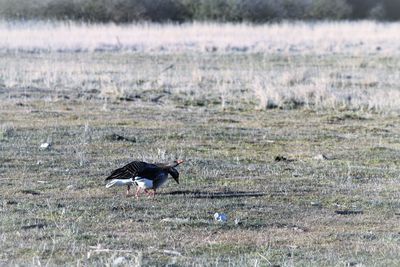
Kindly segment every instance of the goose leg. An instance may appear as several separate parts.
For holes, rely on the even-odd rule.
[[[130,187],[128,184],[126,194],[127,198],[128,197],[130,193]]]
[[[135,195],[136,199],[139,199],[141,188],[138,186],[136,190]]]
[[[155,193],[155,189],[145,189],[144,191],[149,198],[152,198],[150,197],[154,198]]]

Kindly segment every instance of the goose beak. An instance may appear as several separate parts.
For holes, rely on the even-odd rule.
[[[184,160],[176,160],[176,164],[178,165],[185,162]]]
[[[174,178],[174,179],[177,183],[178,185],[179,183],[179,176],[178,178]]]

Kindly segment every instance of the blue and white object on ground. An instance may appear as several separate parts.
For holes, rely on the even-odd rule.
[[[219,222],[227,222],[228,219],[227,215],[223,213],[218,213],[218,212],[214,214],[214,219]]]

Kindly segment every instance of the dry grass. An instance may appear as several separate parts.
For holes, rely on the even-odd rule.
[[[0,265],[113,265],[120,256],[121,265],[264,266],[273,265],[298,266],[399,265],[399,196],[398,93],[398,56],[394,51],[390,56],[377,52],[366,57],[347,53],[317,55],[290,53],[169,53],[161,54],[120,52],[109,53],[3,53],[0,59],[0,212]],[[114,168],[135,159],[162,161],[177,158],[191,159],[180,167],[182,184],[168,183],[156,200],[124,198],[122,188],[105,189],[103,179]],[[230,217],[226,224],[214,223],[214,212],[224,212]],[[138,141],[114,141],[108,137],[114,132]],[[47,150],[39,149],[42,142],[49,142],[53,145]]]
[[[14,88],[21,87],[29,94],[37,94],[38,89],[48,101],[73,95],[79,98],[92,98],[103,99],[104,109],[110,100],[139,100],[190,106],[202,106],[209,105],[218,106],[222,109],[231,109],[305,108],[316,110],[367,110],[387,113],[399,112],[400,102],[400,79],[398,71],[400,59],[396,54],[390,57],[379,54],[369,56],[367,61],[366,56],[333,55],[319,56],[313,55],[227,54],[204,54],[200,55],[195,53],[154,55],[131,53],[82,53],[38,54],[31,55],[14,53],[8,54],[3,53],[1,58],[0,81],[12,96]]]
[[[283,265],[345,265],[353,262],[370,265],[383,264],[393,265],[398,264],[397,254],[399,237],[398,230],[398,148],[396,144],[397,117],[370,114],[268,110],[260,112],[222,112],[214,109],[192,108],[173,108],[141,104],[137,102],[111,102],[105,111],[97,100],[80,101],[75,99],[48,102],[43,109],[41,100],[28,99],[22,106],[16,100],[2,100],[1,121],[9,123],[1,141],[2,161],[0,178],[2,201],[1,233],[2,247],[0,257],[3,264],[97,265],[110,264],[119,256],[125,256],[129,264],[223,265],[265,265],[269,263]],[[182,185],[169,184],[155,200],[124,198],[122,188],[105,190],[102,179],[114,168],[135,158],[156,161],[177,157],[192,160],[181,167]],[[104,137],[114,132],[137,138],[137,143],[110,141]],[[226,226],[212,222],[213,212],[225,212],[230,217]],[[362,210],[363,214],[347,215],[335,214],[335,210]],[[40,150],[39,145],[50,138],[52,142],[51,150]],[[295,161],[289,162],[275,162],[274,158],[280,154]],[[314,160],[319,153],[327,154],[330,160]],[[183,222],[162,222],[166,218],[183,218]],[[241,225],[234,225],[234,218],[240,219]],[[252,196],[255,191],[262,194]]]
[[[317,24],[295,23],[274,24],[265,26],[201,24],[167,25],[155,25],[151,24],[122,26],[49,23],[3,23],[0,27],[0,49],[3,53],[0,81],[6,88],[35,86],[57,92],[76,88],[81,92],[99,90],[97,97],[119,99],[124,99],[156,93],[154,100],[174,99],[189,104],[218,104],[223,108],[245,106],[259,109],[279,107],[283,108],[340,109],[372,110],[385,112],[398,111],[400,106],[399,75],[399,54],[397,24],[379,24],[371,22],[351,23],[321,23]],[[17,51],[36,54],[29,61]],[[113,51],[109,53],[85,53],[94,51]],[[52,55],[58,51],[66,52]],[[160,64],[154,65],[155,60]]]
[[[336,54],[345,53],[355,55],[367,55],[378,52],[386,55],[399,54],[399,23],[378,23],[369,21],[359,22],[320,22],[316,23],[292,22],[259,25],[239,24],[189,23],[177,25],[169,24],[130,24],[122,26],[111,24],[89,24],[70,22],[29,22],[0,22],[0,49],[10,51],[26,51],[33,52],[68,51],[73,52],[86,51],[90,52],[99,51],[124,51],[162,53],[203,52],[214,52],[227,53],[234,52],[292,54]]]

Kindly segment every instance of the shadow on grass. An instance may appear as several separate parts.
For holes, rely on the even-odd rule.
[[[260,197],[265,195],[267,194],[263,192],[251,191],[253,192],[242,191],[238,191],[216,192],[204,192],[196,190],[195,191],[189,190],[176,190],[178,191],[174,191],[163,193],[161,194],[166,195],[183,195],[187,197],[196,198],[230,198],[251,197]]]

